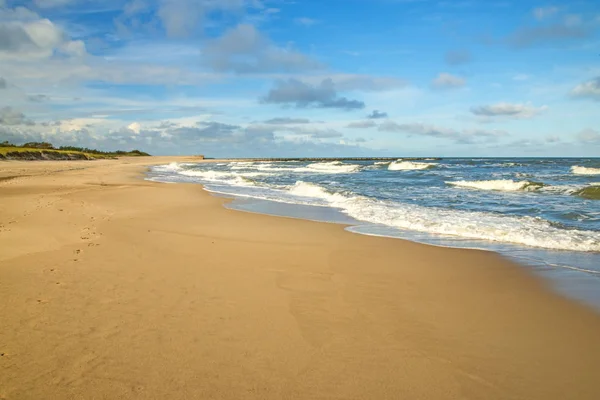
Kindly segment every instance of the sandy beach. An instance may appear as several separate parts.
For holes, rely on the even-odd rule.
[[[492,252],[434,247],[400,240],[363,236],[344,231],[343,226],[233,211],[223,207],[224,199],[211,196],[199,185],[156,183],[142,180],[146,166],[187,159],[154,157],[99,161],[1,162],[0,172],[0,399],[528,399],[600,399],[600,316],[584,306],[555,294],[546,283]]]

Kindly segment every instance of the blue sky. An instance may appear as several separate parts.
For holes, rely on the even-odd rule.
[[[108,149],[141,149],[156,154],[204,154],[217,157],[274,156],[600,156],[600,4],[596,1],[565,1],[303,0],[102,0],[0,0],[0,140],[18,142],[46,140],[58,145],[77,145]]]

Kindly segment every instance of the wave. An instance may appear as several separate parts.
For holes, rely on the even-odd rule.
[[[171,163],[164,165],[160,165],[152,167],[153,171],[164,172],[177,172],[183,169],[184,163],[172,162]]]
[[[600,168],[595,168],[579,166],[572,166],[570,171],[574,174],[581,175],[596,175],[600,174]]]
[[[337,193],[331,192],[319,185],[307,182],[301,181],[297,181],[289,190],[290,193],[297,196],[306,197],[316,198],[331,201],[342,201],[346,198],[342,195]]]
[[[262,171],[279,172],[306,173],[335,174],[342,174],[355,173],[360,171],[361,167],[360,165],[352,164],[346,164],[339,161],[335,161],[331,162],[314,163],[304,166],[293,167],[289,166],[277,166],[270,164],[257,165],[252,168]]]
[[[573,193],[574,194],[581,197],[591,200],[600,200],[600,185],[598,184],[594,184],[579,190]]]
[[[205,165],[174,163],[153,168],[159,179],[170,181],[197,182],[207,185],[207,190],[228,193],[233,196],[241,196],[293,204],[315,205],[335,208],[357,220],[398,229],[457,237],[467,239],[475,239],[518,244],[547,249],[600,252],[600,231],[567,228],[541,218],[497,213],[488,211],[460,210],[447,208],[443,205],[431,205],[413,204],[389,197],[385,200],[359,195],[350,191],[334,191],[327,186],[295,179],[290,181],[290,176],[281,181],[281,169],[311,173],[314,180],[316,172],[333,173],[350,173],[360,166],[338,162],[308,164],[298,164],[294,167],[284,164],[263,165],[264,170],[256,170],[259,163],[246,171],[210,169]],[[543,186],[538,183],[523,179],[519,181],[504,180],[488,181],[465,181],[447,182],[477,189],[518,191],[537,190],[554,194],[572,194],[580,190],[600,189],[598,185],[583,186],[579,184]],[[425,164],[428,168],[434,164],[398,160],[393,163]],[[273,181],[262,181],[261,175],[277,178]],[[259,176],[257,183],[251,178]],[[345,177],[340,177],[340,181],[345,182]]]
[[[382,161],[378,162],[376,162],[372,165],[386,165],[392,163],[389,161]]]
[[[202,183],[219,183],[237,186],[252,186],[257,183],[251,178],[270,174],[263,172],[243,172],[206,170],[190,169],[197,164],[190,164],[173,162],[169,164],[156,166],[151,169],[155,172],[166,173],[172,177],[195,178]]]
[[[334,173],[349,173],[356,172],[360,169],[360,165],[350,164],[346,164],[339,161],[329,162],[317,163],[309,164],[306,168],[317,171],[321,172]]]
[[[387,170],[423,170],[433,168],[438,164],[433,163],[429,163],[415,162],[398,160],[390,163]]]
[[[534,191],[539,189],[545,185],[539,182],[527,181],[499,180],[484,180],[482,181],[447,181],[446,183],[453,186],[482,190],[505,191]]]
[[[466,238],[518,244],[541,248],[578,251],[600,251],[600,232],[559,228],[548,221],[535,217],[502,215],[487,212],[455,210],[378,200],[353,194],[344,194],[332,192],[317,184],[299,181],[289,189],[289,193],[304,197],[311,197],[326,201],[329,206],[337,208],[354,219],[401,229]]]

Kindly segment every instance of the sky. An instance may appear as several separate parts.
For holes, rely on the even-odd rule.
[[[203,154],[212,157],[458,156],[463,157],[538,156],[600,157],[600,5],[599,1],[473,0],[63,0],[0,0],[0,140],[20,144],[31,141],[112,150],[140,149],[157,155]]]

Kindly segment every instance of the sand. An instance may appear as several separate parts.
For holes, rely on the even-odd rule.
[[[5,399],[561,399],[600,399],[600,317],[589,308],[554,294],[544,282],[492,252],[439,248],[400,240],[355,235],[336,225],[232,211],[223,208],[224,199],[211,196],[198,185],[153,183],[141,179],[146,164],[166,163],[168,158],[81,162],[0,162],[0,398]]]

